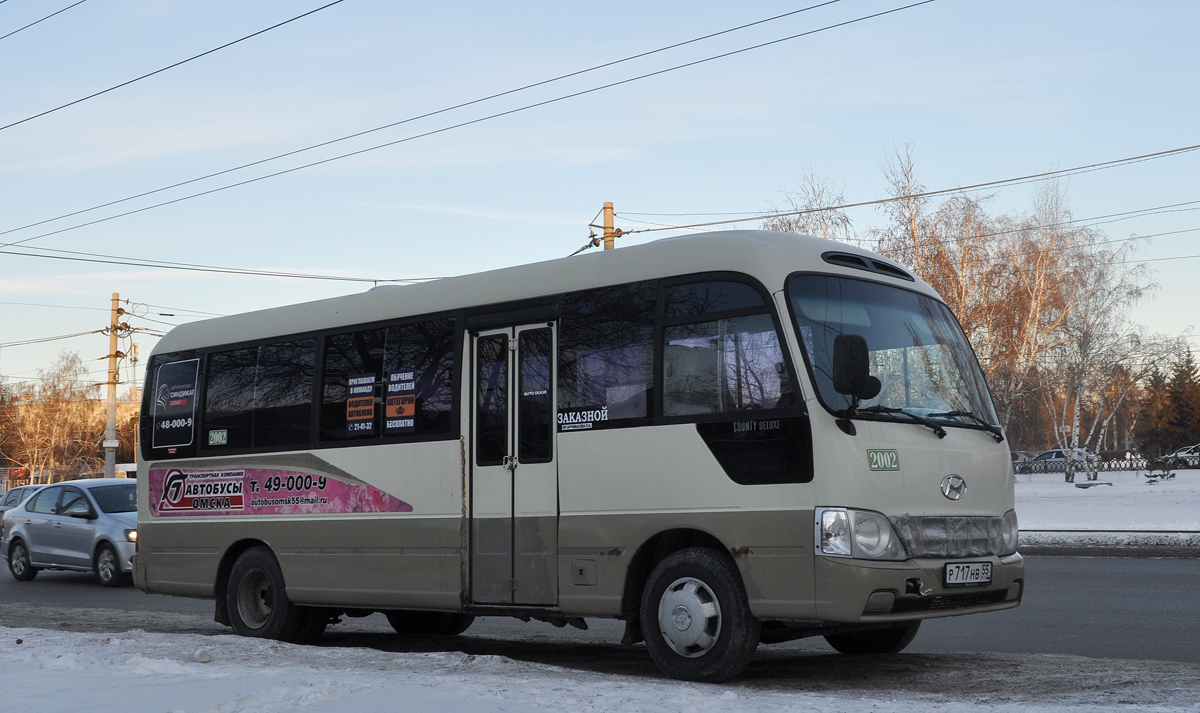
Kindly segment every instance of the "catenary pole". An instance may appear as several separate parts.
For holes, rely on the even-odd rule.
[[[603,250],[612,250],[615,246],[614,215],[613,202],[605,202],[603,209],[604,216],[603,219]]]
[[[118,443],[116,433],[116,390],[118,379],[118,335],[120,310],[118,293],[112,293],[112,299],[109,338],[106,428],[104,440],[102,444],[105,459],[104,472],[104,477],[109,478],[115,477],[116,454]]]

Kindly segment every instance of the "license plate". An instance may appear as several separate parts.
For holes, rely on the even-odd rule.
[[[992,562],[965,562],[963,563],[949,563],[945,565],[944,576],[944,582],[946,587],[963,586],[974,586],[991,584],[992,575]]]

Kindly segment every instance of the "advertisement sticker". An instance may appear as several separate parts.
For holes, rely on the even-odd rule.
[[[329,477],[300,472],[270,469],[156,469],[150,471],[148,478],[150,512],[154,516],[195,515],[211,516],[232,515],[270,515],[279,514],[412,512],[412,506],[371,486],[349,484]]]
[[[348,396],[346,404],[346,429],[348,435],[370,435],[374,433],[375,402],[374,398],[376,377],[374,373],[350,376],[348,386]]]
[[[196,398],[199,358],[163,364],[158,369],[152,415],[153,422],[152,447],[156,449],[182,447],[191,445],[194,437]]]
[[[385,425],[385,435],[392,435],[410,433],[415,432],[415,390],[415,374],[413,370],[388,372],[386,380]]]

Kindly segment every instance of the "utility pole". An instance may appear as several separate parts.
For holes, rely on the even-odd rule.
[[[615,246],[614,215],[613,202],[605,202],[603,208],[603,250],[612,250]]]
[[[105,440],[101,443],[105,455],[104,478],[115,478],[116,452],[119,445],[116,434],[116,389],[119,376],[118,365],[118,331],[120,326],[119,319],[120,315],[123,311],[119,306],[119,293],[112,293],[111,316],[109,331],[108,375],[107,388],[107,410]]]

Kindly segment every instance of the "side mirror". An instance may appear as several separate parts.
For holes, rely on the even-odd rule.
[[[843,334],[836,337],[834,341],[832,379],[835,390],[839,393],[851,396],[857,399],[871,399],[878,395],[881,389],[881,381],[869,373],[869,354],[866,340],[861,335]]]
[[[95,514],[87,503],[79,502],[70,507],[65,514],[70,517],[88,520],[94,519]]]

